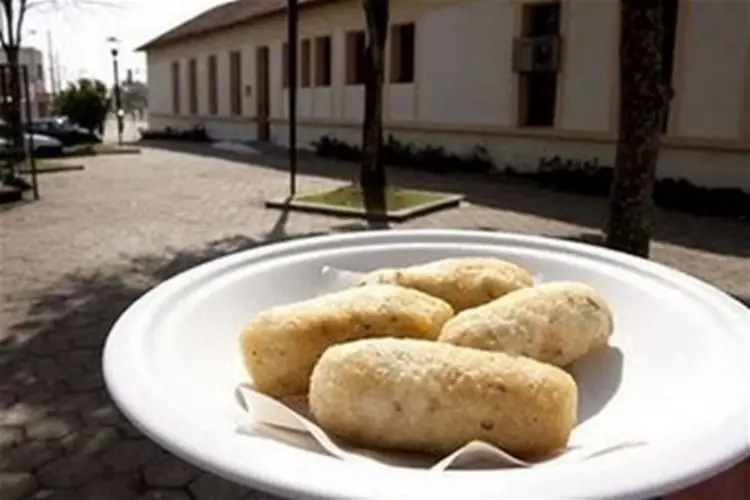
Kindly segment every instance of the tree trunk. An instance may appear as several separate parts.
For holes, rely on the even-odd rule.
[[[21,75],[19,57],[19,48],[16,46],[9,46],[5,50],[8,64],[9,88],[11,100],[8,106],[8,120],[11,130],[13,143],[15,148],[20,151],[24,149],[22,114],[22,108]]]
[[[367,28],[367,38],[365,52],[365,103],[362,145],[362,159],[360,175],[360,188],[362,189],[365,207],[370,215],[377,216],[386,213],[386,175],[382,155],[383,136],[382,113],[383,102],[382,93],[384,78],[385,48],[388,31],[389,9],[389,0],[362,0]]]
[[[613,183],[611,191],[609,220],[606,229],[608,246],[614,249],[645,257],[649,254],[654,181],[660,146],[662,124],[668,91],[662,80],[662,59],[661,50],[663,34],[662,15],[662,5],[660,0],[621,0],[620,71],[620,92],[619,131]]]

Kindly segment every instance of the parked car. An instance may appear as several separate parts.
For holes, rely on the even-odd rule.
[[[47,136],[43,134],[24,132],[24,147],[27,151],[33,141],[34,156],[47,157],[62,156],[64,146],[62,142],[52,137]],[[3,120],[0,120],[0,156],[5,157],[11,153],[12,134],[12,130],[9,124]]]
[[[33,120],[27,127],[27,131],[40,134],[54,138],[60,141],[64,147],[68,147],[89,144],[97,144],[102,142],[101,137],[94,132],[89,131],[68,121],[66,117],[53,117]]]

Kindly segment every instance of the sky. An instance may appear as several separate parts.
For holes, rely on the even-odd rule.
[[[60,73],[64,82],[82,77],[95,77],[110,85],[113,80],[112,58],[106,39],[113,36],[120,39],[120,77],[124,78],[127,69],[133,69],[137,79],[145,79],[145,54],[133,51],[137,47],[182,22],[213,6],[224,3],[228,0],[58,0],[59,7],[53,7],[52,0],[47,4],[37,5],[28,11],[24,24],[22,45],[37,47],[45,53],[45,68],[49,76],[49,66],[47,32],[51,34],[53,51],[59,54]]]

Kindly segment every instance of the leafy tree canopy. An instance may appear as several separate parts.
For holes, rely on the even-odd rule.
[[[110,99],[107,86],[100,80],[81,78],[76,83],[72,83],[57,96],[56,104],[57,112],[61,115],[67,116],[70,121],[92,131],[102,130],[110,105]]]

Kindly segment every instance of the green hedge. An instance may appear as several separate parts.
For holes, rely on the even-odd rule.
[[[385,164],[444,174],[479,174],[495,179],[521,178],[530,180],[546,189],[597,196],[609,196],[613,169],[600,164],[597,159],[586,161],[564,159],[558,156],[539,159],[538,167],[535,172],[522,173],[509,166],[502,169],[496,165],[486,150],[480,146],[463,155],[448,152],[444,148],[403,143],[389,135],[384,144],[383,154]],[[717,216],[750,221],[750,194],[738,188],[710,188],[698,187],[683,179],[658,179],[655,185],[654,198],[656,205],[666,208],[677,209],[704,216]],[[317,156],[355,162],[361,158],[360,148],[331,137],[325,136],[312,143]]]

